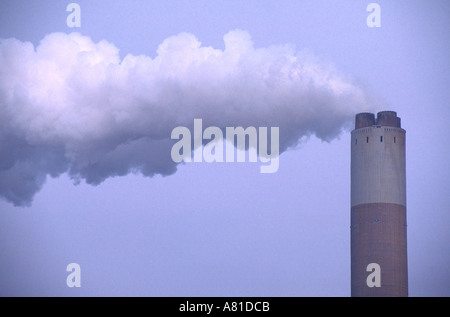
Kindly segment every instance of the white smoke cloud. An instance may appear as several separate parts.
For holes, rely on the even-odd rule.
[[[117,47],[105,41],[95,43],[88,37],[75,33],[70,34],[54,33],[45,37],[36,48],[30,43],[12,39],[0,40],[0,196],[17,205],[29,205],[48,175],[55,177],[66,172],[76,181],[98,184],[110,177],[135,172],[148,176],[157,174],[168,175],[174,173],[177,167],[170,157],[170,151],[174,141],[170,139],[171,130],[177,126],[192,126],[194,118],[202,118],[205,126],[256,126],[279,126],[281,152],[297,144],[299,139],[313,134],[324,140],[332,140],[352,120],[355,113],[367,110],[369,106],[365,92],[332,68],[288,46],[255,48],[248,33],[237,30],[224,35],[225,50],[202,46],[195,36],[185,33],[167,38],[158,48],[156,58],[128,55],[121,61]]]

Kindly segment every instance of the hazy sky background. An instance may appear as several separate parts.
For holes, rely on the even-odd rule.
[[[37,193],[31,207],[16,207],[2,199],[0,203],[0,295],[30,295],[93,296],[114,295],[177,296],[350,296],[350,140],[349,130],[344,130],[338,138],[326,143],[313,136],[280,156],[280,170],[274,174],[260,174],[258,163],[181,164],[174,175],[149,178],[138,175],[110,178],[98,186],[81,183],[76,187],[66,173],[56,178],[49,177],[42,190]],[[450,212],[449,147],[450,55],[450,4],[446,1],[375,1],[381,5],[382,28],[368,28],[366,7],[371,1],[196,1],[80,1],[82,25],[79,29],[68,28],[66,7],[71,1],[2,1],[0,5],[0,38],[14,38],[37,45],[48,33],[78,31],[95,42],[106,40],[120,49],[120,57],[143,54],[155,58],[158,46],[169,37],[184,32],[193,33],[203,45],[224,50],[224,35],[235,29],[245,30],[251,35],[255,48],[290,44],[298,51],[306,50],[324,63],[330,63],[379,102],[375,111],[396,110],[407,133],[407,190],[409,291],[411,296],[450,296]],[[78,289],[66,287],[66,265],[72,262],[80,263],[82,287]]]

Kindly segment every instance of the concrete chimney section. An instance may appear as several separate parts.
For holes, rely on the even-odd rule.
[[[351,133],[351,295],[355,297],[365,296],[408,296],[407,251],[406,192],[405,151],[405,131],[401,127],[400,119],[394,111],[384,111],[377,114],[377,119],[372,113],[363,113],[356,115],[355,129]],[[368,266],[373,263],[379,264],[379,273],[380,285],[374,286],[371,282],[375,275],[371,275],[372,271]]]

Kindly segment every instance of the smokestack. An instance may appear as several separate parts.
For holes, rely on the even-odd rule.
[[[385,111],[377,113],[377,119],[372,113],[361,113],[356,115],[355,129],[351,133],[351,297],[370,297],[374,296],[383,297],[408,296],[406,206],[405,137],[405,130],[401,128],[400,119],[394,111]]]

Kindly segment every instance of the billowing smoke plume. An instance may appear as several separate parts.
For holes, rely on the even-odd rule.
[[[231,127],[244,126],[280,126],[280,151],[295,146],[301,138],[314,134],[324,140],[332,140],[358,111],[364,110],[369,106],[364,92],[339,74],[331,67],[323,65],[309,55],[295,52],[290,46],[255,48],[248,33],[241,31],[232,31],[224,36],[225,49],[221,50],[203,46],[193,35],[184,33],[168,38],[158,47],[156,58],[128,55],[121,61],[117,47],[105,41],[94,43],[90,38],[76,33],[68,34],[56,33],[46,36],[36,48],[30,43],[9,39],[0,41],[0,196],[17,205],[29,205],[35,193],[39,191],[48,175],[55,177],[66,172],[77,182],[83,180],[90,184],[98,184],[110,177],[137,171],[148,177],[157,174],[168,175],[174,173],[177,167],[170,157],[171,148],[175,141],[170,139],[172,129],[178,126],[192,126],[193,118],[202,118],[205,126]]]

